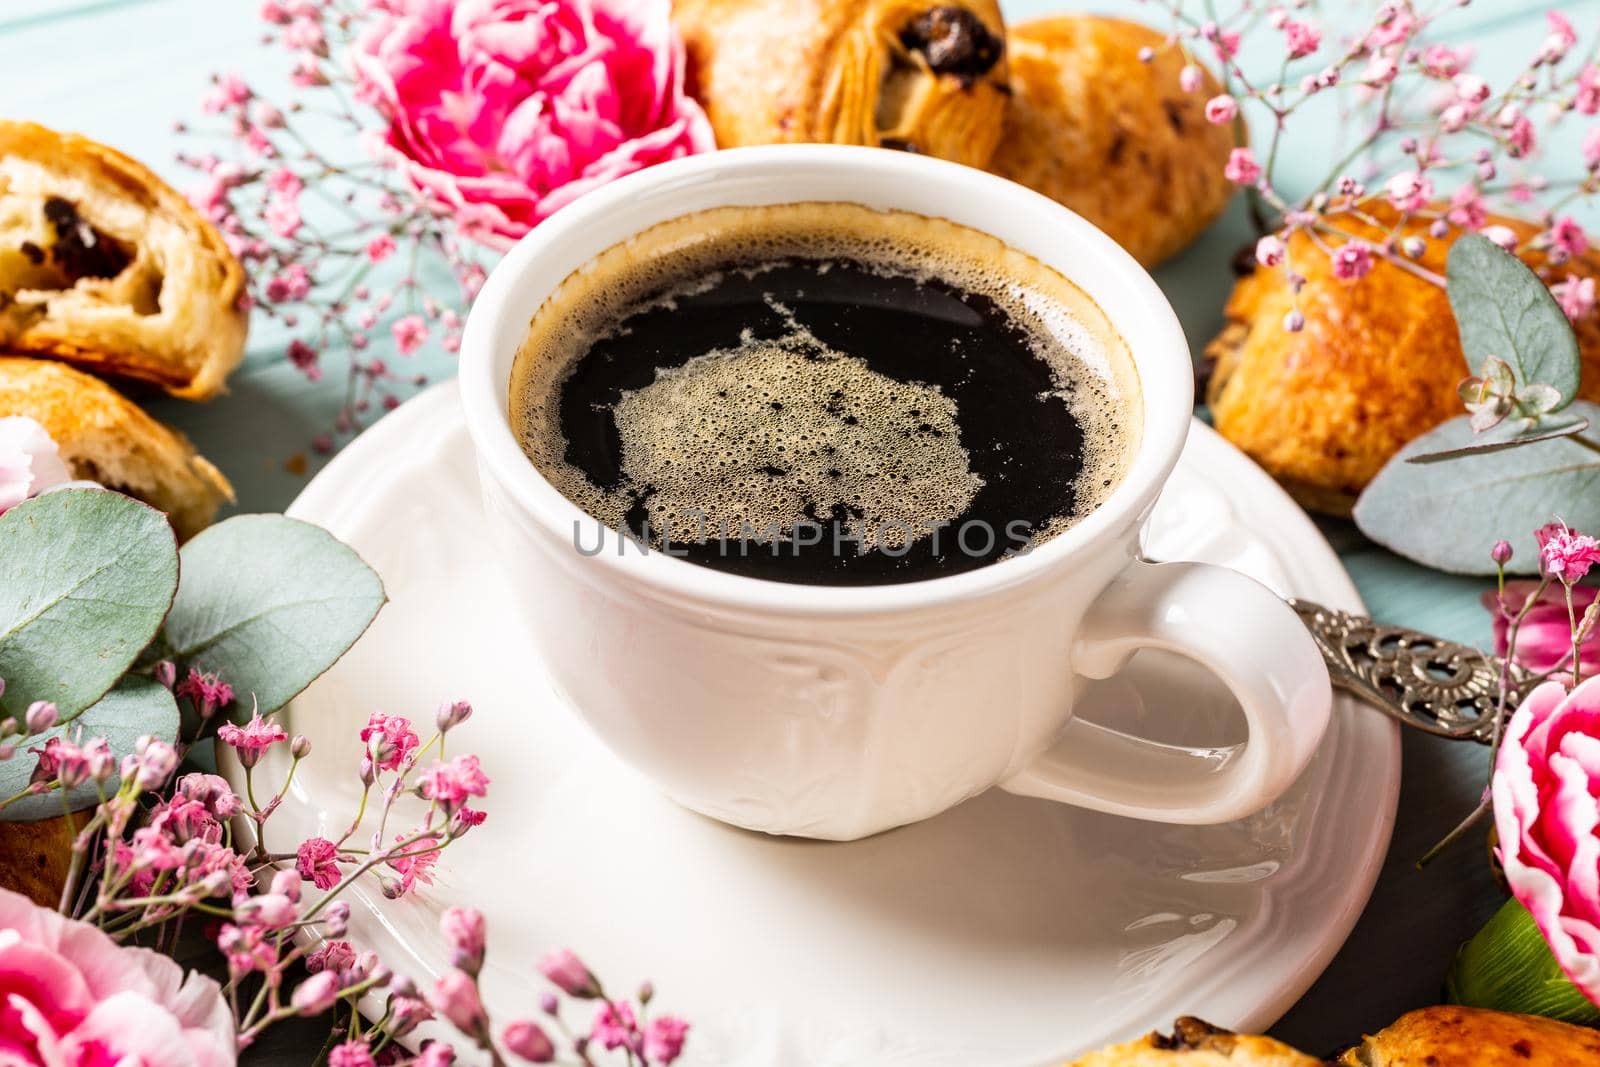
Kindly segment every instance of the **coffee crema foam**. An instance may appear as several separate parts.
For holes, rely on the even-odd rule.
[[[562,494],[613,530],[648,528],[652,540],[683,543],[775,527],[782,532],[841,516],[860,534],[856,551],[894,551],[923,537],[930,525],[957,521],[986,484],[963,437],[960,406],[942,387],[878,372],[868,353],[818,339],[773,292],[760,297],[785,328],[776,337],[742,329],[736,342],[699,352],[674,352],[649,382],[622,392],[611,407],[622,454],[615,484],[603,484],[570,461],[561,408],[563,388],[595,345],[627,336],[630,319],[716,289],[733,272],[756,284],[778,264],[808,261],[820,279],[835,264],[986,297],[1026,334],[1028,348],[1049,371],[1049,394],[1061,399],[1083,430],[1072,508],[1028,532],[1029,547],[1053,537],[1098,506],[1118,484],[1137,446],[1141,412],[1137,379],[1124,345],[1094,301],[1056,271],[986,235],[941,219],[839,202],[711,209],[668,221],[604,252],[564,280],[535,314],[512,370],[509,410],[523,451]],[[927,351],[926,361],[965,358],[959,351]]]

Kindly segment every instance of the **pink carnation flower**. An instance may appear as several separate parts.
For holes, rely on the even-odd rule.
[[[614,1003],[607,1001],[601,1003],[591,1027],[590,1042],[599,1044],[609,1051],[621,1047],[636,1049],[640,1041],[636,1018],[629,1004],[622,1001]]]
[[[117,1064],[129,1067],[221,1067],[235,1062],[233,1025],[230,1012],[215,983],[201,975],[185,973],[172,959],[145,948],[119,946],[97,928],[36,906],[20,895],[0,888],[0,989],[5,994],[0,1014],[0,1045],[5,1063],[25,1067],[62,1064],[79,1065]]]
[[[1428,205],[1433,196],[1434,189],[1430,179],[1416,170],[1408,170],[1395,174],[1386,185],[1390,202],[1399,210],[1409,212],[1419,211]]]
[[[485,797],[489,780],[480,769],[478,758],[474,755],[461,755],[447,761],[436,761],[421,773],[420,789],[422,796],[435,802],[449,815],[464,805],[470,797]]]
[[[1573,216],[1560,216],[1553,221],[1549,233],[1550,242],[1555,248],[1568,255],[1579,255],[1588,249],[1588,239],[1582,226]]]
[[[1224,175],[1231,181],[1241,184],[1253,184],[1260,176],[1262,172],[1250,148],[1240,147],[1232,150],[1224,169]]]
[[[0,417],[0,513],[50,487],[71,480],[71,475],[59,456],[57,445],[38,422],[25,416]]]
[[[1507,581],[1502,601],[1505,610],[1501,611],[1496,602],[1501,595],[1496,589],[1483,593],[1482,603],[1492,613],[1496,654],[1510,654],[1515,662],[1533,672],[1540,673],[1552,670],[1572,653],[1571,631],[1564,589],[1553,584],[1548,586],[1524,618],[1518,630],[1515,650],[1508,650],[1509,615],[1515,616],[1538,587],[1538,582],[1530,580]],[[1600,671],[1600,630],[1591,633],[1581,646],[1584,676]],[[1571,589],[1575,612],[1580,616],[1600,594],[1600,590],[1589,586],[1577,585]]]
[[[1600,1004],[1600,882],[1595,877],[1600,850],[1600,712],[1600,678],[1591,678],[1568,695],[1559,682],[1547,682],[1528,695],[1511,719],[1497,761],[1492,787],[1500,856],[1507,882],[1516,898],[1529,910],[1565,974],[1590,999]]]
[[[380,770],[397,771],[404,762],[410,758],[419,744],[419,738],[412,728],[410,720],[401,716],[390,716],[380,712],[373,712],[359,734],[360,740],[368,746],[368,750]]]
[[[1574,531],[1559,522],[1548,524],[1535,532],[1540,548],[1541,571],[1564,584],[1570,585],[1582,579],[1594,564],[1600,561],[1600,541],[1592,536]]]
[[[683,1019],[669,1015],[663,1015],[651,1020],[647,1027],[644,1040],[644,1055],[650,1061],[663,1065],[673,1063],[681,1054],[689,1026]]]
[[[246,725],[242,727],[232,723],[225,723],[217,729],[217,739],[236,749],[240,764],[247,768],[253,767],[259,760],[262,753],[273,744],[288,740],[288,735],[282,726],[255,713]]]
[[[1563,281],[1551,286],[1552,293],[1569,320],[1576,321],[1584,317],[1592,311],[1596,302],[1596,282],[1594,278],[1568,275]]]
[[[1372,250],[1365,242],[1351,240],[1347,242],[1333,252],[1331,260],[1332,272],[1336,278],[1353,281],[1363,278],[1371,271],[1373,264]]]
[[[1296,20],[1287,20],[1282,27],[1289,59],[1297,59],[1309,55],[1317,50],[1321,42],[1321,30],[1312,24]]]
[[[352,51],[359,92],[389,119],[382,149],[423,196],[454,215],[465,234],[492,247],[504,247],[575,197],[612,179],[655,163],[715,148],[709,123],[699,106],[683,92],[683,48],[672,27],[668,0],[559,0],[535,5],[516,0],[391,0],[372,9],[372,23]]]
[[[303,880],[310,881],[319,889],[329,889],[338,884],[342,876],[338,864],[337,847],[330,841],[321,837],[314,837],[305,841],[299,846],[296,856],[296,871]]]

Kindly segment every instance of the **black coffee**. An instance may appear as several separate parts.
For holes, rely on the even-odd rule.
[[[1136,437],[1137,390],[1125,352],[1096,306],[1058,274],[984,236],[939,220],[833,204],[711,211],[663,225],[608,253],[568,280],[537,314],[514,370],[511,405],[525,452],[553,484],[598,521],[573,533],[578,552],[667,551],[696,563],[749,576],[809,584],[869,584],[914,581],[966,571],[1026,550],[1066,528],[1101,502],[1120,478]]]

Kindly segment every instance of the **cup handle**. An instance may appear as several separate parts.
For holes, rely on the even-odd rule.
[[[1000,784],[1008,792],[1063,802],[1110,813],[1169,823],[1214,824],[1247,816],[1279,797],[1304,769],[1325,731],[1331,709],[1331,689],[1324,661],[1307,630],[1285,601],[1254,580],[1225,567],[1193,562],[1152,563],[1136,559],[1098,598],[1087,615],[1072,653],[1077,672],[1091,678],[1110,678],[1141,648],[1158,648],[1191,657],[1220,677],[1241,705],[1248,728],[1248,741],[1238,749],[1198,749],[1159,743],[1078,719],[1071,719],[1053,746],[1028,768]]]

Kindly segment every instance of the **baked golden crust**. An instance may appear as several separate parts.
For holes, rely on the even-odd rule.
[[[1321,1067],[1321,1061],[1303,1054],[1271,1038],[1236,1035],[1192,1018],[1177,1019],[1171,1036],[1153,1033],[1137,1040],[1092,1053],[1076,1061],[1070,1067]]]
[[[242,356],[247,319],[239,304],[245,273],[216,230],[179,194],[140,163],[91,140],[29,123],[0,120],[0,350],[64,359],[103,372],[156,383],[175,396],[200,399],[215,395]]]
[[[995,0],[674,0],[674,20],[686,44],[688,88],[706,110],[719,146],[812,142],[899,147],[980,167],[987,163],[1001,134],[1008,88],[1003,23]]]
[[[1309,237],[1299,232],[1288,242],[1290,261],[1306,279],[1296,304],[1280,270],[1259,269],[1238,281],[1226,307],[1226,325],[1205,351],[1215,363],[1208,394],[1216,429],[1277,478],[1303,506],[1319,511],[1347,516],[1360,492],[1402,445],[1463,411],[1456,389],[1468,372],[1444,289],[1381,260],[1366,278],[1355,283],[1334,279],[1328,256],[1315,248]],[[1591,314],[1576,324],[1583,364],[1581,397],[1600,401],[1600,320]],[[1442,274],[1450,239],[1429,239],[1419,265]],[[1600,276],[1600,264],[1586,256],[1554,269],[1557,275]],[[1340,224],[1363,239],[1378,239],[1388,233],[1352,220]],[[1305,318],[1304,329],[1290,333],[1282,320],[1297,305]],[[1496,218],[1525,238],[1535,231],[1525,222]],[[1404,233],[1424,234],[1422,223],[1411,223]],[[1388,225],[1383,209],[1373,211]]]
[[[0,416],[27,416],[40,423],[57,444],[62,458],[75,477],[90,479],[132,495],[167,513],[179,538],[188,538],[210,523],[220,505],[234,496],[226,477],[199,455],[180,433],[156,421],[101,380],[61,363],[16,356],[0,356]]]
[[[1413,1011],[1361,1045],[1346,1052],[1337,1062],[1345,1067],[1577,1067],[1600,1064],[1600,1032],[1544,1018],[1456,1006],[1442,1006]]]
[[[1203,103],[1222,89],[1207,71],[1202,89],[1187,94],[1178,83],[1185,61],[1179,50],[1164,46],[1163,34],[1133,21],[1087,15],[1063,15],[1013,26],[1009,39],[1012,98],[1005,133],[989,169],[1050,196],[1104,230],[1147,267],[1180,251],[1221,213],[1234,189],[1222,172],[1234,142],[1231,128],[1206,122]],[[1146,64],[1137,55],[1145,46],[1156,50],[1155,58]]]

